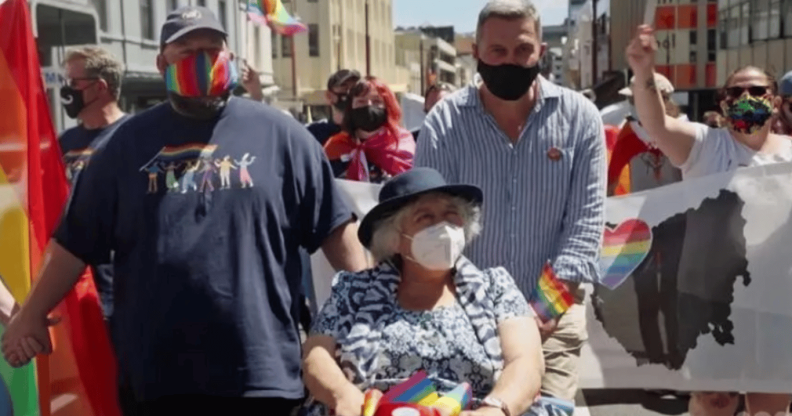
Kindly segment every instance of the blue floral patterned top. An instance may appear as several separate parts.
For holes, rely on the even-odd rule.
[[[453,305],[423,312],[409,311],[400,307],[396,295],[400,278],[398,269],[391,262],[384,262],[372,269],[357,273],[342,272],[335,277],[331,295],[317,317],[312,333],[334,337],[337,343],[336,359],[348,379],[363,391],[374,387],[384,392],[407,379],[421,369],[425,370],[442,394],[464,381],[471,383],[474,399],[483,399],[493,388],[503,368],[503,360],[496,325],[511,318],[529,316],[533,313],[508,272],[503,268],[480,270],[464,257],[457,261],[455,279],[458,301]],[[308,401],[308,415],[328,415],[327,408],[318,402]]]

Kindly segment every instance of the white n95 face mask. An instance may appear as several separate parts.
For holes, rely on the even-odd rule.
[[[411,249],[413,258],[410,259],[429,270],[441,271],[453,268],[456,262],[461,255],[465,245],[465,237],[463,228],[446,222],[442,222],[424,229],[415,234],[414,237],[404,236],[412,240]]]

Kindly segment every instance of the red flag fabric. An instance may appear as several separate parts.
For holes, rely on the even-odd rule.
[[[331,137],[325,145],[324,148],[329,160],[344,160],[348,158],[350,163],[345,179],[369,182],[369,163],[373,164],[389,175],[396,175],[412,168],[416,144],[411,133],[403,129],[399,129],[397,138],[388,128],[382,128],[379,133],[361,142],[351,136],[346,132],[339,133]]]
[[[41,260],[41,255],[58,221],[68,194],[68,185],[43,85],[36,44],[32,32],[27,0],[7,0],[0,3],[0,78],[8,80],[1,88],[4,94],[3,110],[0,114],[0,184],[13,188],[16,198],[22,205],[27,222],[28,244],[24,251],[28,258],[27,276],[35,276]],[[65,325],[53,329],[55,350],[52,356],[39,358],[37,362],[40,409],[42,415],[120,416],[117,403],[115,362],[92,277],[86,273],[64,301],[57,313],[63,316]],[[52,403],[58,396],[72,398],[69,404],[64,405],[61,399],[55,407]]]

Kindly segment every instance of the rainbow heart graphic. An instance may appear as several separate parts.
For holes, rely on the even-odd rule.
[[[623,283],[627,278],[641,263],[645,258],[650,250],[652,243],[652,230],[644,221],[636,218],[623,221],[615,229],[606,225],[600,259],[600,267],[602,274],[601,284],[613,290]]]

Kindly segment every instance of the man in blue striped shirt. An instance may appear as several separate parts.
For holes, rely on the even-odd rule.
[[[581,94],[554,85],[539,75],[539,61],[547,46],[541,43],[541,26],[537,9],[527,0],[490,0],[480,13],[474,51],[481,80],[455,93],[436,105],[427,118],[420,134],[415,165],[437,168],[450,182],[475,184],[484,190],[486,202],[482,236],[472,243],[467,254],[478,267],[506,266],[527,298],[532,295],[544,264],[550,261],[557,274],[577,297],[577,303],[558,319],[540,325],[544,342],[546,370],[542,388],[543,396],[554,397],[552,414],[572,413],[578,381],[577,367],[580,350],[587,337],[581,283],[599,281],[598,258],[604,224],[606,153],[603,125],[595,106]]]

